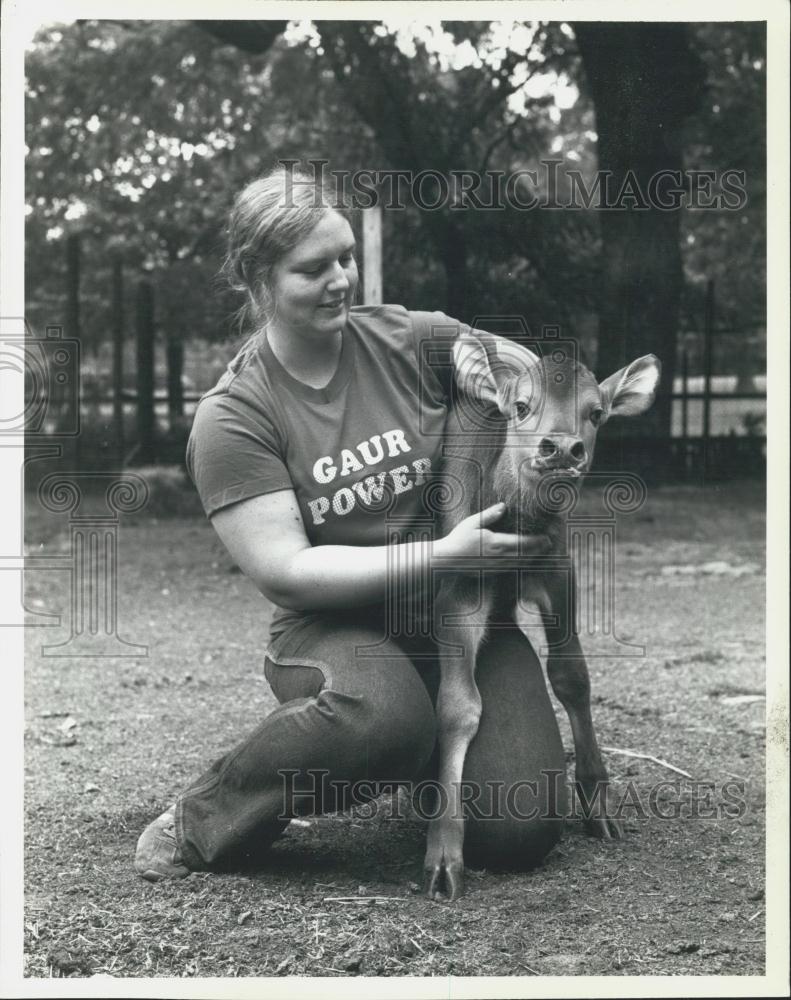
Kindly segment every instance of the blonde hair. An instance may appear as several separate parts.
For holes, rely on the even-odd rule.
[[[320,173],[318,176],[280,166],[246,186],[236,198],[229,218],[227,252],[221,269],[232,289],[245,294],[245,300],[237,315],[239,326],[243,329],[259,329],[272,320],[275,305],[271,287],[272,273],[277,262],[309,233],[328,211],[335,211],[347,218],[349,210],[336,192],[331,192]]]

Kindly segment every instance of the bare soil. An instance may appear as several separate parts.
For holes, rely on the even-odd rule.
[[[138,833],[214,758],[226,750],[276,704],[261,671],[270,608],[234,567],[202,516],[125,518],[119,530],[119,633],[125,640],[147,646],[147,654],[125,658],[72,659],[42,655],[41,647],[68,638],[68,569],[27,573],[27,608],[64,614],[62,627],[28,628],[26,731],[26,974],[33,977],[65,976],[510,975],[758,975],[764,972],[764,497],[759,483],[736,483],[705,488],[655,488],[642,511],[618,518],[616,629],[621,639],[646,646],[645,656],[597,657],[598,637],[587,641],[598,732],[603,746],[652,755],[666,764],[607,751],[608,768],[618,791],[637,795],[646,812],[624,809],[627,838],[617,843],[588,839],[574,819],[542,867],[532,872],[469,872],[465,897],[450,906],[429,902],[419,888],[426,828],[413,818],[397,818],[391,800],[379,799],[373,814],[325,816],[290,826],[260,870],[228,875],[193,874],[182,882],[152,885],[134,875],[132,860]],[[66,517],[45,514],[31,497],[25,529],[29,553],[67,556],[70,536]],[[572,775],[572,742],[564,712],[556,706]],[[697,816],[674,815],[674,803],[698,801]]]

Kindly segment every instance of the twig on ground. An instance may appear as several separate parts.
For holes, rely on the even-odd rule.
[[[333,902],[362,904],[388,902],[404,902],[408,900],[403,897],[377,896],[340,896],[336,897],[332,896],[323,898],[323,902]]]
[[[417,924],[415,924],[416,929],[420,932],[421,935],[432,941],[436,944],[441,948],[445,949],[448,946],[441,942],[435,937],[428,933],[422,928]]]
[[[601,749],[606,752],[615,753],[630,757],[647,760],[657,764],[683,776],[691,779],[692,776],[687,772],[664,760],[650,754],[642,753],[620,748],[602,746]]]

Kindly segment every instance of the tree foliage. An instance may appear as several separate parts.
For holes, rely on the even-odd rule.
[[[108,339],[111,256],[123,257],[128,291],[142,272],[155,281],[160,332],[174,339],[221,339],[232,331],[233,302],[216,283],[228,207],[241,186],[280,159],[327,159],[333,169],[498,170],[508,173],[532,168],[549,155],[561,160],[560,185],[570,165],[590,177],[597,166],[596,118],[572,31],[563,24],[452,22],[407,31],[382,22],[322,22],[314,24],[102,20],[50,26],[40,32],[27,56],[28,295],[33,323],[57,322],[64,305],[63,238],[71,231],[83,234],[83,336],[90,344]],[[523,314],[533,326],[555,322],[590,340],[597,307],[602,244],[595,211],[420,211],[412,207],[385,217],[385,296],[415,308],[446,308],[470,320],[474,315]],[[753,321],[762,314],[763,167],[763,38],[754,24],[696,25],[691,41],[706,70],[706,101],[678,134],[687,165],[716,169],[743,165],[750,178],[749,208],[743,213],[684,212],[681,222],[686,314],[699,309],[699,289],[714,275],[730,325]],[[561,108],[556,96],[559,84],[572,96]]]
[[[60,277],[59,245],[62,234],[77,230],[85,235],[87,298],[104,273],[108,251],[120,252],[132,273],[143,267],[157,275],[171,325],[180,313],[182,330],[225,329],[220,318],[228,302],[208,293],[220,259],[224,221],[232,196],[245,182],[281,158],[326,158],[335,169],[512,169],[525,166],[546,151],[556,129],[549,97],[535,98],[519,114],[506,101],[528,74],[510,82],[519,60],[560,66],[564,52],[558,27],[525,31],[521,55],[501,46],[489,24],[466,22],[448,26],[454,39],[471,47],[474,64],[454,70],[418,39],[413,57],[405,54],[381,24],[323,23],[312,33],[263,40],[251,37],[243,22],[232,44],[188,22],[100,22],[54,26],[41,33],[28,59],[28,182],[31,309],[35,317],[51,308],[58,296],[46,293]],[[387,295],[415,306],[448,306],[447,280],[458,248],[464,244],[469,313],[519,310],[549,319],[555,305],[568,312],[569,296],[561,275],[545,284],[548,220],[503,219],[503,213],[464,212],[462,222],[409,209],[387,219]],[[521,278],[517,286],[490,281],[490,269]],[[102,336],[94,311],[88,309],[86,338]],[[578,136],[590,159],[590,143],[582,129]],[[558,217],[553,223],[558,232],[572,223]],[[560,236],[557,245],[585,245]],[[124,87],[106,85],[112,79],[125,81]],[[182,295],[192,280],[195,294]],[[578,301],[586,305],[584,282]]]

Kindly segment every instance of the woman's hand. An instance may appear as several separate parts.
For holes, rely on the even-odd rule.
[[[546,553],[551,543],[546,535],[521,535],[490,530],[489,526],[495,524],[505,512],[505,504],[498,503],[464,519],[434,545],[434,557],[449,565],[456,559],[466,561],[471,559],[480,560],[482,568],[497,568],[498,561],[506,561],[511,567],[513,558]]]

